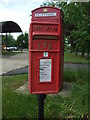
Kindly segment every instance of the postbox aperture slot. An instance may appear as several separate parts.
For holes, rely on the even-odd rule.
[[[33,40],[58,40],[59,38],[59,36],[55,35],[33,35]]]

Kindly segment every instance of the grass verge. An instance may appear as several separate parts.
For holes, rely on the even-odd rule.
[[[75,72],[69,71],[65,71],[64,74],[64,80],[73,83],[73,88],[72,93],[70,96],[62,98],[61,96],[57,95],[53,96],[47,95],[47,97],[45,101],[45,118],[53,119],[74,118],[79,118],[77,119],[83,118],[87,119],[88,117],[88,71],[86,70],[79,70],[77,71],[73,71]],[[29,94],[27,95],[14,92],[15,90],[26,82],[27,82],[28,78],[28,76],[26,73],[25,75],[7,76],[3,76],[2,83],[3,81],[3,99],[2,108],[3,118],[27,118],[31,119],[33,118],[37,118],[38,114],[38,109],[37,96],[35,95],[31,95]]]
[[[18,52],[14,51],[4,51],[3,50],[2,55],[13,55],[21,53],[21,52],[16,51]]]

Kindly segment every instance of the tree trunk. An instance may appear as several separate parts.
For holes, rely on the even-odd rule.
[[[89,57],[89,49],[88,47],[87,54],[87,60]]]
[[[7,49],[7,32],[6,34],[6,51]]]
[[[70,40],[71,38],[70,42],[71,44],[70,53],[73,53],[73,39],[72,41],[73,38],[71,36]]]
[[[73,53],[73,50],[71,46],[70,53]]]
[[[78,46],[76,49],[76,55],[78,55]]]
[[[84,56],[85,51],[83,49],[82,52],[82,56]]]

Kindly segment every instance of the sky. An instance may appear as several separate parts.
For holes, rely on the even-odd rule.
[[[27,32],[29,31],[29,27],[31,19],[31,11],[39,7],[40,7],[40,5],[46,0],[0,0],[0,22],[5,21],[13,21],[17,23],[21,28],[24,34],[25,30]],[[21,33],[18,34],[14,33],[12,34],[16,40],[17,36]]]

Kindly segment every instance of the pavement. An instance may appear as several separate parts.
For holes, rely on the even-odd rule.
[[[28,51],[25,51],[25,52],[14,55],[3,55],[1,59],[0,57],[0,62],[2,59],[2,71],[0,71],[0,75],[12,75],[21,74],[28,73]],[[77,64],[65,63],[64,65],[64,69],[68,69],[75,70],[85,68],[89,69],[88,68],[88,64]]]
[[[21,53],[14,55],[3,55],[2,58],[2,73],[1,74],[7,73],[7,72],[11,71],[25,67],[28,65],[28,52],[23,52],[25,53]],[[0,57],[0,59],[1,59],[1,58]]]

